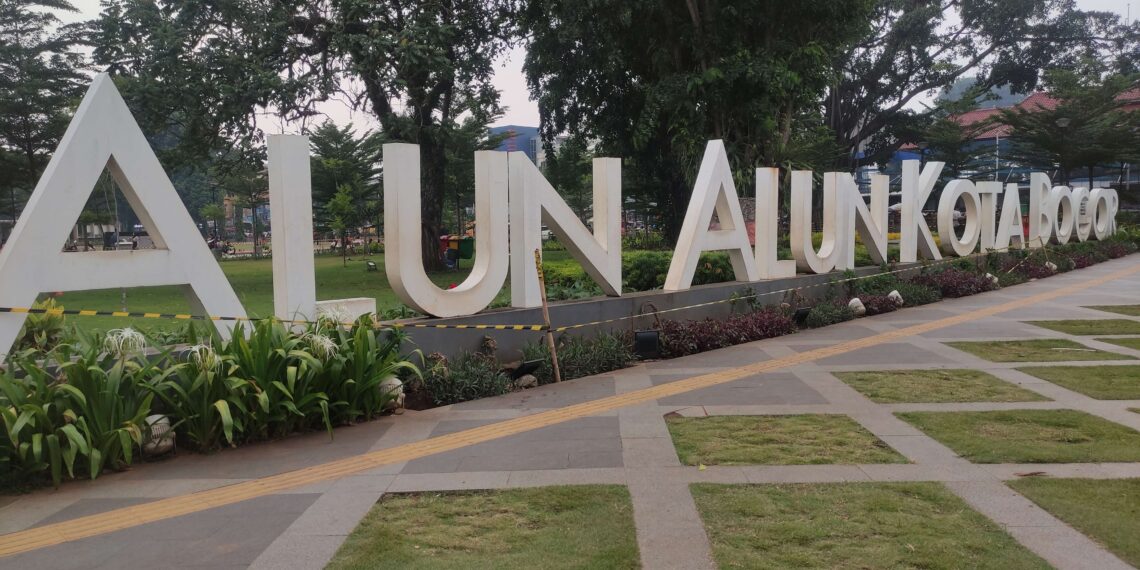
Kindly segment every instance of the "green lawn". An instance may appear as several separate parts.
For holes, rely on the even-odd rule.
[[[1045,397],[1002,380],[982,371],[953,369],[949,370],[916,370],[844,372],[832,373],[838,378],[877,403],[1011,402],[1048,400]]]
[[[1081,532],[1091,537],[1126,562],[1134,566],[1140,566],[1140,506],[1140,479],[1101,480],[1081,479],[1026,478],[1009,482],[1010,486],[1040,506]]]
[[[755,465],[906,463],[906,459],[853,420],[843,415],[806,414],[777,416],[718,416],[695,418],[669,417],[667,424],[681,462],[687,465]]]
[[[1113,344],[1135,350],[1140,350],[1140,338],[1099,338],[1098,341]]]
[[[952,449],[961,456],[975,463],[1054,463],[1133,462],[1140,461],[1140,432],[1093,415],[1073,410],[1013,410],[980,412],[909,412],[896,415]]]
[[[975,511],[938,483],[878,483],[735,485],[697,484],[690,488],[707,530],[715,560],[720,568],[780,569],[793,568],[872,569],[889,568],[955,569],[960,568],[1003,570],[1049,568],[1048,564],[1022,546],[995,523]]]
[[[1129,400],[1140,399],[1140,365],[1129,365],[1119,366],[1104,365],[1100,366],[1072,366],[1028,367],[1018,369],[1021,371],[1096,399],[1107,400]]]
[[[327,568],[334,570],[382,568],[407,570],[428,569],[516,569],[557,568],[561,569],[638,568],[640,564],[629,492],[624,486],[589,485],[489,491],[386,495],[371,511],[340,548]]]
[[[1054,320],[1026,321],[1030,324],[1071,335],[1111,335],[1140,334],[1140,321],[1127,319],[1082,319],[1080,320]]]
[[[1040,339],[1036,340],[951,342],[945,344],[969,353],[983,359],[995,362],[1038,362],[1116,360],[1129,360],[1133,357],[1093,349],[1081,344],[1065,339]]]
[[[315,273],[317,298],[321,300],[360,297],[376,298],[379,311],[401,305],[385,275],[383,255],[355,256],[344,266],[340,257],[323,255],[315,257]],[[250,316],[271,316],[273,311],[271,259],[221,261],[220,265],[243,305]],[[179,286],[126,289],[126,309],[133,312],[186,313],[192,312]],[[123,310],[123,289],[67,292],[56,301],[67,309]],[[90,328],[110,329],[131,325],[149,329],[160,328],[170,329],[179,326],[173,321],[160,321],[149,319],[125,319],[110,317],[91,317],[69,316],[68,323]],[[442,287],[462,281],[470,271],[470,260],[464,260],[459,271],[430,274],[432,281]],[[569,254],[563,250],[544,254],[551,260],[569,259]],[[365,260],[375,261],[379,271],[367,272]],[[504,295],[509,294],[509,284],[504,284]]]
[[[1113,306],[1090,306],[1085,308],[1093,309],[1130,316],[1140,316],[1140,305],[1117,305]]]

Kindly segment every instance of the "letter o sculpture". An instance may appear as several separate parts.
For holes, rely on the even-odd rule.
[[[1102,188],[1097,188],[1092,191],[1089,199],[1090,217],[1090,222],[1093,234],[1097,240],[1104,240],[1110,235],[1112,219],[1111,207],[1109,194]]]
[[[976,248],[979,242],[981,233],[980,218],[980,198],[975,186],[971,181],[962,179],[949,182],[945,187],[939,200],[938,215],[938,227],[941,243],[940,247],[944,253],[965,256],[971,254]],[[959,197],[962,197],[966,210],[965,215],[966,221],[963,234],[960,238],[955,234],[953,220],[954,207]]]
[[[1050,196],[1050,207],[1055,212],[1053,216],[1053,241],[1058,244],[1064,244],[1068,242],[1076,225],[1075,214],[1077,210],[1073,203],[1073,195],[1068,186],[1058,186],[1051,189]]]

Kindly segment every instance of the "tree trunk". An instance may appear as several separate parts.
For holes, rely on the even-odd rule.
[[[682,174],[678,172],[671,172],[667,181],[669,202],[665,212],[664,226],[667,242],[676,245],[691,195],[691,190],[686,183]]]
[[[422,263],[426,271],[437,271],[443,269],[439,246],[439,241],[442,230],[442,206],[446,164],[443,146],[433,139],[431,135],[421,136],[420,146],[423,177],[421,196]]]

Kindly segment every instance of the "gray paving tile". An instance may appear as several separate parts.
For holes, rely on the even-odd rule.
[[[76,568],[215,567],[250,564],[268,546],[307,508],[316,500],[317,496],[293,494],[262,497],[234,505],[205,511],[68,543],[47,549],[17,555],[3,560],[4,570],[33,568],[69,569]]]
[[[493,398],[486,398],[458,404],[451,406],[456,410],[516,409],[522,410],[563,407],[615,395],[615,380],[611,377],[590,377],[563,382],[557,385],[550,384]]]
[[[818,360],[819,365],[858,365],[873,366],[881,364],[906,365],[925,365],[952,364],[954,361],[909,343],[887,343],[861,349],[845,354]]]
[[[688,406],[711,405],[766,405],[789,404],[807,405],[814,404],[826,404],[828,400],[792,373],[768,373],[748,377],[728,383],[684,393],[659,400],[661,405],[684,405]]]
[[[60,522],[80,517],[102,513],[113,510],[153,501],[148,498],[123,498],[119,499],[101,498],[93,498],[91,499],[81,499],[67,507],[41,520],[35,525],[36,527]]]
[[[643,365],[646,373],[652,376],[676,373],[669,371],[683,370],[689,372],[688,376],[693,376],[726,368],[731,368],[743,366],[771,359],[771,355],[767,352],[766,348],[770,341],[758,341],[704,352],[677,358],[649,362]]]
[[[326,432],[314,432],[292,436],[284,439],[257,443],[206,455],[183,452],[169,460],[146,465],[116,476],[125,479],[239,479],[263,477],[364,453],[387,431],[394,419],[384,419],[336,429],[332,440]]]
[[[402,470],[402,474],[443,473],[462,471],[501,471],[563,469],[571,467],[570,454],[577,454],[574,459],[581,464],[586,462],[585,455],[598,454],[594,467],[616,467],[612,460],[622,449],[618,417],[588,417],[416,460],[412,461]],[[489,423],[481,420],[440,421],[431,436],[437,436],[460,431]]]

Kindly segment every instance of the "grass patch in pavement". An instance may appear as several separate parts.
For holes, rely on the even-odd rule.
[[[895,414],[974,463],[1054,463],[1133,462],[1140,461],[1140,432],[1096,416],[1075,410],[1011,410],[978,412],[908,412]]]
[[[1140,365],[1102,365],[1100,366],[1063,366],[1027,367],[1018,369],[1023,372],[1099,400],[1133,400],[1140,399]]]
[[[841,372],[832,374],[875,402],[881,403],[1003,402],[1044,401],[1045,397],[1002,380],[982,371],[972,370],[949,369],[945,370],[912,370]]]
[[[1098,310],[1115,313],[1128,316],[1140,316],[1140,305],[1111,305],[1107,306],[1089,306],[1085,308]]]
[[[1071,335],[1113,335],[1140,334],[1140,321],[1125,319],[1082,319],[1080,320],[1051,320],[1025,321],[1029,324]]]
[[[1065,339],[1038,339],[1036,340],[947,342],[952,347],[993,362],[1043,362],[1066,361],[1128,360],[1132,357],[1090,348],[1084,345]]]
[[[1008,482],[1010,486],[1055,516],[1092,538],[1129,564],[1140,567],[1140,504],[1140,479],[1118,479],[1114,480],[1027,478]]]
[[[1098,341],[1117,345],[1135,350],[1140,350],[1140,338],[1099,338]]]
[[[995,523],[975,511],[939,483],[869,483],[741,485],[696,484],[690,488],[708,533],[716,563],[722,568],[782,569],[787,568],[815,568],[1042,569],[1050,566],[1013,539]]]
[[[341,547],[327,569],[398,568],[402,569],[597,568],[638,568],[640,564],[629,492],[624,486],[602,485],[584,485],[486,491],[387,495],[374,507]]]
[[[907,463],[906,459],[849,417],[829,414],[807,414],[803,415],[741,416],[716,416],[695,418],[671,417],[667,419],[667,425],[681,462],[687,465],[773,465]]]

